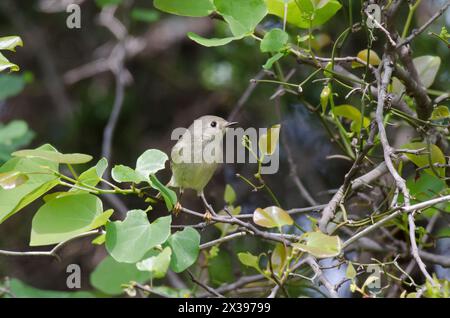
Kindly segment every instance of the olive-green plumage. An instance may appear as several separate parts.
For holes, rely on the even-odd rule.
[[[226,130],[231,124],[221,117],[207,115],[199,118],[188,128],[172,149],[171,154],[171,161],[172,177],[168,186],[179,187],[181,192],[185,189],[192,189],[196,191],[199,196],[203,194],[203,190],[214,174],[219,164],[216,159],[222,159],[222,140]],[[205,148],[209,157],[205,159]],[[213,148],[215,151],[208,151]]]

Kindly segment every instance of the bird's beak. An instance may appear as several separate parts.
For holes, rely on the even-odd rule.
[[[232,126],[236,126],[234,125],[238,124],[238,122],[229,122],[225,124],[226,129],[227,128]]]

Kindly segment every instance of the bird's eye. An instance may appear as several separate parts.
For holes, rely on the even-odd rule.
[[[217,126],[217,122],[216,121],[212,121],[210,125],[212,126],[210,127],[216,127]]]

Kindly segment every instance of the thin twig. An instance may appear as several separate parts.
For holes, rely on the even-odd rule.
[[[225,296],[224,296],[218,292],[213,288],[201,282],[194,277],[192,273],[188,270],[188,273],[190,277],[193,282],[201,287],[210,293],[210,294],[219,298],[225,298]]]
[[[418,29],[411,32],[411,34],[396,46],[397,49],[400,48],[405,45],[410,43],[413,39],[424,31],[437,19],[445,12],[450,5],[450,0],[448,0],[446,4],[437,11],[427,22]]]
[[[82,238],[93,235],[97,234],[101,234],[104,232],[100,230],[91,230],[93,231],[86,232],[75,236],[58,244],[52,249],[49,251],[28,251],[22,252],[14,251],[0,250],[0,255],[11,256],[49,256],[57,258],[59,261],[61,260],[57,252],[70,242],[76,239]]]

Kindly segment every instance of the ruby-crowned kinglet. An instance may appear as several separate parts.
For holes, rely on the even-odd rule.
[[[229,122],[220,117],[207,115],[196,119],[184,133],[171,150],[171,161],[172,177],[168,185],[172,187],[179,187],[181,194],[184,189],[192,189],[196,191],[199,196],[203,196],[203,190],[212,177],[222,159],[222,140],[227,128],[236,123],[234,122]]]

